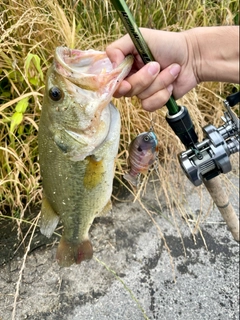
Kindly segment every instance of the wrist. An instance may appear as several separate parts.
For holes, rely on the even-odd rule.
[[[188,61],[192,64],[192,69],[195,75],[197,82],[208,81],[233,82],[239,83],[239,31],[237,26],[226,26],[224,27],[204,27],[196,28],[186,31],[185,37],[188,45],[189,57]]]

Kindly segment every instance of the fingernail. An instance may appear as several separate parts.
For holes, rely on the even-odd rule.
[[[174,64],[169,67],[170,69],[170,74],[171,74],[176,78],[180,72],[181,68],[180,65],[176,64]]]
[[[158,63],[156,62],[151,62],[149,63],[148,64],[148,72],[149,74],[154,76],[155,75],[159,73],[160,69],[160,67]]]
[[[168,90],[171,95],[173,90],[173,85],[171,84],[167,87],[167,91]]]

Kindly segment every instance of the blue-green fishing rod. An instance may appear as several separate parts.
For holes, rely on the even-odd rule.
[[[171,96],[166,105],[168,109],[168,113],[166,119],[169,124],[175,133],[186,147],[193,146],[198,140],[197,136],[195,132],[194,127],[186,107],[182,107],[178,106],[173,96]],[[145,64],[155,60],[137,25],[129,9],[124,0],[111,0],[112,5],[114,6],[120,18],[124,25],[136,48],[144,63]]]

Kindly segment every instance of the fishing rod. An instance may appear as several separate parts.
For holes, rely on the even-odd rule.
[[[209,125],[203,128],[206,138],[203,142],[199,142],[191,119],[186,106],[178,106],[172,95],[166,105],[168,111],[166,115],[167,122],[185,146],[186,150],[178,155],[179,162],[184,172],[190,181],[196,186],[198,186],[204,183],[206,187],[228,226],[235,240],[240,242],[239,235],[239,220],[221,185],[219,174],[231,171],[232,167],[229,159],[230,155],[239,151],[240,137],[239,120],[230,108],[240,102],[240,92],[227,97],[224,103],[226,110],[223,117],[224,125],[219,128]],[[142,35],[131,13],[124,0],[111,0],[112,4],[115,8],[145,65],[146,63],[155,60]]]
[[[167,100],[166,106],[168,110],[166,117],[167,121],[175,133],[180,139],[181,141],[187,148],[191,146],[193,147],[198,142],[198,138],[193,125],[192,121],[188,112],[187,108],[182,106],[178,106],[173,96],[172,95],[168,101]],[[126,29],[132,40],[140,56],[145,64],[151,61],[155,61],[153,56],[139,29],[131,13],[124,0],[111,0],[111,2],[115,8]]]
[[[239,151],[239,120],[231,110],[231,107],[238,103],[240,99],[239,92],[228,97],[224,103],[227,110],[224,117],[225,124],[218,129],[211,125],[204,127],[203,130],[207,138],[203,141],[199,143],[193,124],[187,109],[185,106],[178,106],[172,95],[166,105],[168,111],[166,115],[166,119],[170,126],[188,150],[178,155],[179,162],[184,172],[190,181],[196,186],[200,185],[204,179],[209,180],[215,177],[221,173],[226,173],[231,171],[231,164],[229,158],[230,155]],[[129,9],[124,0],[111,0],[111,1],[124,25],[145,65],[146,64],[155,60],[136,23]]]

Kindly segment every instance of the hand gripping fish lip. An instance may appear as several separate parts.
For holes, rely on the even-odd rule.
[[[119,66],[113,68],[112,64],[105,52],[101,51],[89,50],[85,51],[74,49],[69,49],[65,47],[57,47],[55,53],[55,58],[53,64],[55,73],[60,79],[61,83],[65,88],[67,93],[74,102],[75,110],[79,105],[80,112],[77,111],[75,119],[79,118],[77,125],[70,122],[64,125],[63,131],[70,137],[84,147],[86,151],[82,150],[81,154],[76,154],[75,150],[69,155],[74,161],[83,159],[94,152],[100,144],[104,142],[109,130],[109,120],[106,109],[112,98],[113,93],[117,88],[121,81],[130,71],[133,61],[133,56],[127,56]]]
[[[123,79],[130,71],[133,60],[133,56],[129,55],[124,60],[117,68],[113,68],[112,64],[105,52],[92,50],[83,51],[74,49],[74,50],[63,47],[58,47],[55,52],[55,66],[57,73],[63,76],[79,87],[94,91],[99,90],[101,94],[112,92],[118,84],[119,80]]]

